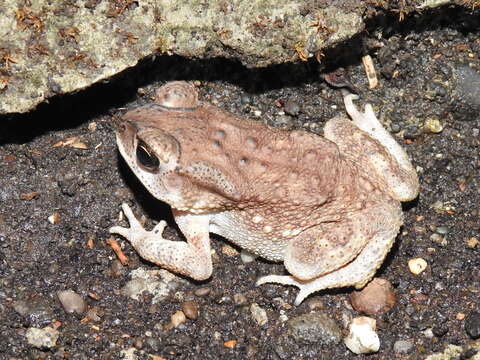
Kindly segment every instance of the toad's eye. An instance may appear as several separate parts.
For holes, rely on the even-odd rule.
[[[152,172],[156,172],[159,168],[159,160],[157,156],[153,152],[143,141],[139,140],[138,141],[136,152],[137,161],[140,165],[147,170]]]

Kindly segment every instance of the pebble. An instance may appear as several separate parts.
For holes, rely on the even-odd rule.
[[[426,269],[428,264],[427,263],[423,258],[413,258],[408,261],[408,266],[411,273],[415,275],[419,275],[421,273]]]
[[[52,215],[48,216],[47,220],[52,224],[58,224],[60,221],[60,215],[57,213],[53,213]]]
[[[133,342],[133,346],[137,349],[139,349],[139,350],[143,348],[143,342],[141,338],[137,337],[138,338],[135,338]]]
[[[429,118],[425,121],[424,126],[424,131],[428,133],[432,133],[436,134],[442,132],[444,127],[443,126],[439,119],[435,118]]]
[[[252,253],[242,249],[241,253],[240,254],[241,259],[243,263],[249,263],[254,261],[257,257],[258,256]]]
[[[26,333],[26,337],[29,344],[37,348],[51,348],[55,346],[57,341],[60,334],[59,331],[51,327],[37,328],[32,327],[27,329]]]
[[[247,304],[248,301],[246,296],[244,294],[240,293],[235,293],[233,297],[233,302],[234,300],[235,305],[239,306],[243,306]]]
[[[360,291],[354,291],[350,296],[350,300],[353,307],[356,311],[372,315],[383,313],[393,308],[396,302],[396,297],[391,283],[387,280],[380,278],[374,278],[367,286]]]
[[[344,340],[345,344],[349,350],[356,354],[363,354],[377,352],[380,346],[380,341],[376,332],[376,320],[372,318],[361,316],[353,319],[349,326],[349,335]]]
[[[469,337],[473,339],[477,339],[480,338],[480,313],[475,311],[467,315],[465,319],[465,330],[469,336]]]
[[[467,65],[459,65],[454,70],[454,77],[456,81],[456,86],[457,98],[469,104],[473,108],[480,109],[480,72],[475,71],[475,70]]]
[[[291,100],[287,100],[284,106],[284,112],[292,116],[297,116],[300,112],[301,109],[299,104],[296,102]]]
[[[258,325],[261,326],[265,325],[268,321],[268,317],[265,309],[261,308],[258,304],[254,303],[250,305],[250,311],[252,315],[253,318]]]
[[[113,260],[110,266],[111,273],[112,275],[117,277],[123,275],[125,272],[125,268],[122,264],[118,259],[114,259],[116,260]]]
[[[292,124],[292,120],[290,116],[284,114],[282,115],[276,116],[274,119],[274,125],[277,126],[289,126]]]
[[[17,300],[13,302],[13,307],[16,312],[22,316],[25,317],[29,325],[33,325],[38,327],[46,325],[50,323],[54,320],[55,316],[53,308],[47,299],[40,297],[23,300]]]
[[[227,244],[225,244],[222,248],[222,253],[227,256],[231,257],[236,256],[238,255],[238,251],[233,247]]]
[[[313,312],[307,314],[301,315],[288,320],[289,334],[292,335],[297,342],[303,342],[308,344],[319,343],[323,345],[332,345],[340,343],[342,339],[342,333],[338,324],[326,314],[322,312]]]
[[[449,328],[448,327],[446,324],[441,324],[433,327],[432,330],[433,335],[437,337],[441,337],[448,333]]]
[[[252,103],[252,97],[248,94],[245,93],[241,95],[240,100],[242,104],[247,105]]]
[[[147,270],[143,268],[138,268],[130,272],[132,279],[125,284],[121,291],[122,294],[138,301],[143,292],[147,292],[153,295],[152,303],[154,304],[162,301],[178,288],[179,284],[186,282],[178,276],[163,269]]]
[[[182,310],[186,317],[193,320],[197,319],[199,311],[198,310],[198,306],[196,302],[194,301],[186,301],[182,303]]]
[[[439,234],[435,233],[431,235],[430,235],[429,239],[433,242],[438,244],[442,246],[444,246],[448,245],[448,242],[445,237]]]
[[[478,245],[479,241],[476,237],[470,237],[470,238],[466,240],[466,243],[469,248],[474,248]]]
[[[96,306],[94,306],[87,311],[86,316],[86,317],[92,321],[97,322],[101,320],[101,315],[102,317],[104,313],[102,309]]]
[[[202,287],[200,288],[195,290],[194,293],[195,296],[202,297],[209,295],[211,291],[211,288],[207,287]]]
[[[186,322],[186,318],[185,314],[181,311],[178,311],[171,315],[170,321],[172,326],[173,327],[175,328],[182,324]]]
[[[407,340],[399,340],[394,343],[393,348],[394,352],[398,354],[407,354],[411,352],[414,346],[414,345],[411,341]]]
[[[127,296],[136,300],[138,300],[139,295],[140,295],[145,291],[147,290],[146,281],[143,279],[137,278],[131,280],[127,282],[123,288],[121,289],[121,293],[126,296]]]
[[[82,297],[78,294],[72,290],[66,290],[62,291],[58,291],[57,296],[60,301],[62,306],[67,313],[75,313],[80,315],[83,314],[86,308],[86,304]]]

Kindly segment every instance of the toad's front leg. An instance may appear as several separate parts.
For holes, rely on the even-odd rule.
[[[110,229],[110,233],[118,234],[129,240],[132,245],[141,257],[173,272],[181,274],[197,280],[204,280],[210,277],[212,272],[212,265],[210,249],[210,242],[208,229],[209,225],[209,218],[204,216],[184,215],[176,216],[176,220],[185,236],[188,242],[166,240],[161,236],[166,225],[166,221],[161,221],[156,225],[152,231],[145,230],[135,217],[131,209],[127,204],[123,204],[122,209],[130,224],[130,228],[115,226]]]

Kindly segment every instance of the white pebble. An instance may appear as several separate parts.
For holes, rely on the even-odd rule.
[[[78,294],[71,290],[66,290],[62,291],[58,291],[57,296],[62,306],[67,313],[72,313],[83,314],[86,308],[86,304],[82,297]]]
[[[408,261],[408,265],[409,269],[412,274],[417,275],[421,273],[426,269],[428,264],[427,263],[423,258],[413,258]]]
[[[174,328],[175,328],[182,324],[186,322],[186,318],[185,314],[181,311],[178,311],[171,315],[171,323]]]
[[[344,340],[347,348],[356,354],[360,354],[378,352],[380,345],[380,339],[375,331],[376,327],[376,320],[368,317],[361,316],[353,319],[349,326],[349,335]]]
[[[262,326],[268,322],[268,319],[266,311],[257,304],[253,303],[250,307],[250,311],[254,320],[255,320],[258,325]]]
[[[35,328],[31,327],[26,331],[26,335],[28,343],[33,346],[40,349],[45,348],[51,348],[55,346],[57,341],[60,334],[59,331],[51,327],[39,328]]]
[[[242,249],[240,256],[243,263],[248,263],[252,262],[256,259],[257,255],[254,254]]]

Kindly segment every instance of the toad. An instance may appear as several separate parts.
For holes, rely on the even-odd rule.
[[[339,115],[325,123],[323,137],[302,130],[290,131],[269,127],[260,122],[238,116],[199,100],[196,88],[189,83],[176,81],[165,84],[157,91],[154,103],[127,112],[120,123],[116,134],[119,151],[134,173],[154,197],[170,204],[176,222],[187,241],[170,241],[161,236],[167,222],[161,220],[150,232],[143,228],[128,205],[123,204],[122,209],[130,224],[130,228],[114,226],[109,231],[127,238],[141,257],[171,271],[198,280],[208,279],[213,274],[209,233],[218,234],[246,250],[271,261],[282,262],[289,274],[263,276],[256,284],[275,283],[295,286],[300,289],[294,304],[299,305],[309,294],[323,289],[352,286],[362,288],[372,278],[390,249],[403,222],[401,202],[414,199],[418,195],[419,185],[417,175],[406,153],[377,119],[370,105],[362,113],[352,104],[356,95],[344,94],[344,103],[351,120]]]

